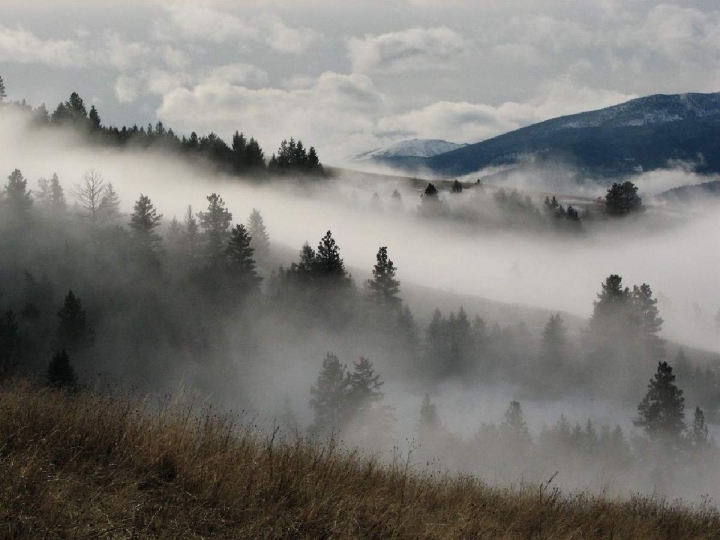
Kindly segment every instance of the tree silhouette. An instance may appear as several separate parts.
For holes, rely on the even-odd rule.
[[[149,197],[141,194],[134,206],[134,211],[131,216],[129,224],[136,244],[144,255],[151,258],[156,258],[160,250],[160,246],[162,239],[155,229],[158,227],[163,215],[158,213]]]
[[[225,243],[229,235],[229,228],[232,221],[232,213],[225,208],[225,202],[217,193],[213,193],[207,197],[208,203],[207,211],[198,213],[200,225],[204,230],[206,235],[206,256],[209,266],[214,267],[218,267],[223,257]]]
[[[226,252],[228,271],[233,287],[238,291],[245,293],[255,290],[263,279],[256,273],[255,262],[253,255],[254,250],[251,246],[251,238],[244,225],[240,224],[232,229]]]
[[[705,418],[704,413],[700,407],[696,407],[693,421],[689,429],[688,438],[693,447],[698,448],[703,448],[708,444],[709,436],[709,430],[705,423]]]
[[[269,253],[269,248],[270,244],[269,240],[269,236],[265,227],[263,217],[257,209],[253,209],[248,219],[247,228],[249,234],[252,240],[251,244],[258,259],[264,259]]]
[[[111,223],[117,220],[121,217],[120,208],[120,200],[119,196],[116,192],[112,183],[108,183],[104,188],[98,209],[98,221],[105,224]]]
[[[4,82],[1,76],[0,77],[0,102],[2,102],[7,96]]]
[[[606,210],[609,214],[616,215],[625,215],[640,209],[642,204],[642,200],[637,194],[638,188],[631,181],[627,181],[621,184],[619,183],[613,183],[612,187],[608,189],[605,200]]]
[[[48,366],[47,373],[47,378],[49,386],[60,389],[71,389],[75,388],[77,381],[76,375],[74,370],[70,363],[69,356],[65,349],[56,352]]]
[[[84,174],[82,183],[73,185],[72,193],[77,200],[81,208],[84,212],[82,216],[89,220],[92,226],[97,225],[101,220],[101,212],[100,208],[102,199],[105,194],[106,185],[102,175],[91,169]]]
[[[92,338],[91,333],[86,318],[86,314],[82,307],[82,303],[80,299],[76,297],[71,289],[65,298],[63,306],[58,312],[59,321],[58,332],[59,341],[62,347],[70,350],[86,343]]]
[[[392,261],[388,258],[387,247],[380,247],[376,255],[376,263],[373,268],[373,279],[368,280],[367,284],[370,290],[370,296],[376,303],[390,309],[400,309],[402,301],[398,296],[400,289],[400,281],[395,279],[396,269]]]
[[[30,192],[27,189],[27,181],[23,176],[20,170],[15,169],[8,178],[8,182],[4,190],[5,198],[4,205],[12,217],[21,222],[26,222],[29,218],[30,209],[33,203]]]
[[[515,438],[520,440],[529,441],[530,437],[529,432],[520,403],[512,400],[506,412],[502,426]]]
[[[347,404],[346,406],[348,388],[347,367],[341,364],[337,356],[329,352],[323,361],[322,369],[315,384],[310,388],[311,398],[308,405],[314,410],[315,418],[311,431],[317,434],[327,433],[333,430],[342,428],[346,420]]]
[[[633,423],[639,427],[643,427],[647,435],[653,440],[666,440],[671,441],[678,440],[685,427],[684,420],[684,401],[683,392],[675,384],[675,376],[672,369],[667,362],[661,361],[658,365],[657,372],[648,385],[648,392],[638,406],[639,418]]]
[[[437,429],[441,426],[440,420],[436,405],[431,402],[429,394],[426,393],[421,404],[420,415],[420,421],[419,425],[421,433],[424,431],[433,431]]]

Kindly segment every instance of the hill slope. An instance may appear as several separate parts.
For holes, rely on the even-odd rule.
[[[566,497],[546,486],[513,491],[487,487],[474,479],[411,472],[402,461],[387,465],[337,448],[315,446],[301,440],[283,441],[250,428],[238,429],[215,413],[195,414],[190,408],[164,408],[153,414],[132,402],[102,398],[88,392],[70,395],[37,387],[19,380],[0,387],[0,437],[2,445],[0,508],[2,538],[494,538],[710,538],[720,530],[720,518],[714,510],[692,510],[654,500],[635,498],[623,503],[589,495]]]
[[[704,94],[656,95],[637,99],[609,108],[552,119],[507,133],[503,135],[430,158],[399,162],[402,166],[427,169],[439,175],[454,176],[469,174],[489,166],[515,165],[530,161],[563,160],[575,165],[586,174],[601,177],[612,177],[665,167],[673,160],[698,161],[698,172],[707,173],[720,171],[720,93]]]
[[[389,146],[364,153],[354,157],[352,161],[362,161],[371,160],[380,161],[387,159],[415,157],[426,158],[431,157],[452,151],[461,148],[466,145],[438,139],[409,139],[393,144]]]

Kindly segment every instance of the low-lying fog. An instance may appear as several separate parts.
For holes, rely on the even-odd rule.
[[[205,197],[213,191],[221,194],[237,223],[243,223],[254,207],[261,211],[273,245],[286,245],[293,261],[305,241],[313,245],[330,229],[341,248],[341,254],[359,285],[369,276],[379,246],[386,246],[404,285],[415,285],[512,304],[520,304],[587,317],[603,280],[610,274],[621,274],[626,285],[650,283],[665,321],[662,336],[684,345],[720,352],[720,338],[714,318],[720,306],[720,205],[688,207],[678,210],[650,201],[645,194],[659,191],[651,185],[657,179],[664,189],[693,182],[694,174],[677,169],[669,173],[649,173],[639,179],[640,194],[650,207],[640,221],[635,218],[588,226],[586,235],[569,236],[463,228],[445,222],[416,219],[415,210],[421,201],[421,188],[404,180],[388,183],[347,172],[326,183],[292,185],[284,180],[260,184],[201,173],[176,157],[141,151],[120,151],[87,147],[69,133],[60,141],[52,134],[29,132],[18,117],[7,113],[0,117],[0,161],[3,177],[18,167],[29,180],[28,187],[36,188],[37,179],[57,173],[71,205],[70,188],[92,168],[114,185],[128,214],[140,193],[150,196],[167,224],[174,215],[181,219],[188,203],[198,212],[206,206]],[[444,424],[459,434],[471,437],[481,421],[499,421],[515,391],[509,384],[481,393],[449,384],[441,387],[434,398]],[[553,422],[564,412],[573,423],[591,418],[595,421],[629,428],[634,411],[609,401],[573,401],[522,405],[532,431]],[[406,393],[396,380],[383,387],[390,403],[396,407],[397,440],[413,438],[419,404],[418,396]],[[294,388],[288,388],[287,376],[270,372],[262,380],[268,385],[285,385],[270,398],[258,391],[257,406],[278,406],[287,395],[299,409],[307,411],[307,392],[318,372],[311,373]],[[390,195],[396,188],[402,195],[404,212],[391,211]],[[548,192],[547,186],[533,184],[531,175],[521,179],[534,192]],[[370,210],[370,198],[377,191],[384,210]],[[422,331],[432,313],[415,312]],[[605,189],[584,187],[580,195],[601,195]],[[324,352],[330,347],[319,343],[317,349]],[[415,310],[412,297],[407,302]]]

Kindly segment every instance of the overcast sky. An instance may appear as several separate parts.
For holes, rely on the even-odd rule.
[[[657,93],[712,92],[720,89],[720,7],[716,1],[655,2],[644,0],[393,0],[193,1],[65,1],[4,0],[0,5],[0,71],[11,99],[26,99],[34,105],[45,102],[50,109],[74,91],[99,108],[104,124],[163,123],[181,133],[214,131],[226,139],[236,129],[256,137],[269,155],[281,140],[292,135],[318,148],[322,160],[330,162],[406,138],[440,138],[458,142],[475,142],[546,118],[612,105],[634,97]]]

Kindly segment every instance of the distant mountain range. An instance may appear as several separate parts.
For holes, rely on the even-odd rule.
[[[688,161],[696,163],[696,171],[702,173],[720,172],[720,93],[701,94],[690,93],[674,95],[656,95],[635,99],[622,104],[599,110],[555,118],[510,132],[478,143],[466,145],[435,155],[426,156],[400,152],[373,155],[369,152],[367,158],[379,164],[398,168],[410,172],[423,170],[447,177],[462,176],[489,167],[514,167],[530,163],[564,162],[574,166],[586,176],[608,179],[644,171],[670,167],[674,161]]]

